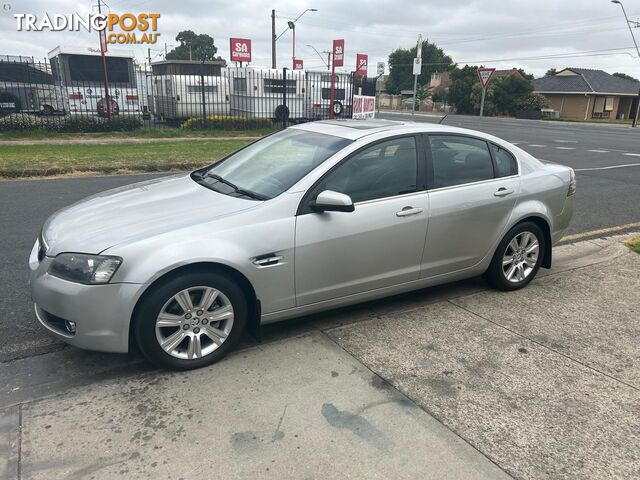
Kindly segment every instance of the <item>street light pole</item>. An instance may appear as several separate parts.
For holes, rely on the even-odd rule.
[[[276,67],[276,39],[277,41],[275,30],[275,9],[273,9],[271,15],[271,20],[272,32],[271,36],[272,58],[272,68],[275,69]]]
[[[294,54],[293,56],[295,60],[295,24],[305,13],[310,11],[313,12],[319,11],[315,8],[311,8],[305,10],[300,14],[292,21],[288,21],[288,26],[281,34],[276,37],[275,34],[275,10],[272,10],[272,68],[276,68],[275,49],[276,51],[275,45],[276,41],[282,37],[289,29],[293,30],[294,40],[293,50]]]
[[[322,52],[328,54],[327,62],[321,54],[313,45],[307,44],[306,45],[306,46],[312,48],[322,61],[327,67],[328,71],[330,68],[330,56],[331,52],[327,51]]]
[[[290,21],[288,23],[289,28],[292,30],[292,69],[295,69],[295,58],[296,60],[295,51],[295,23]]]
[[[611,2],[620,5],[622,9],[624,16],[635,46],[638,56],[639,61],[640,59],[640,49],[634,35],[633,30],[631,27],[631,24],[626,13],[623,3],[619,0],[611,0]],[[638,99],[635,117],[633,121],[633,127],[637,126],[640,110],[640,89],[638,95]]]

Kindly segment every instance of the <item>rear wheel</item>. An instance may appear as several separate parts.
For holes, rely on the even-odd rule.
[[[342,103],[339,101],[335,101],[333,105],[333,112],[335,116],[340,116],[342,113],[344,108]]]
[[[177,370],[187,370],[208,365],[224,357],[239,341],[247,323],[248,310],[246,297],[240,287],[228,278],[217,273],[202,272],[172,279],[158,286],[143,300],[135,320],[135,337],[139,347],[145,356],[152,362],[166,368]]]
[[[539,226],[532,222],[524,222],[512,228],[505,236],[497,248],[489,268],[483,277],[495,288],[506,291],[519,289],[525,287],[536,275],[541,265],[545,249],[545,237]]]

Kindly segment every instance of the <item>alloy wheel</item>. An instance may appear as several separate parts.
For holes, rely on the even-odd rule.
[[[524,281],[534,270],[538,260],[540,248],[539,242],[536,236],[527,230],[516,235],[508,244],[503,255],[502,264],[502,271],[508,282],[517,283]]]
[[[231,332],[234,321],[234,311],[233,306],[228,297],[219,290],[208,286],[195,286],[183,290],[175,294],[164,304],[156,319],[155,326],[156,339],[163,350],[171,356],[182,359],[198,359],[209,355],[223,344]]]

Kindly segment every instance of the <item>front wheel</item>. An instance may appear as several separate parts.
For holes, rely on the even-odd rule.
[[[239,341],[247,323],[248,308],[246,297],[238,285],[226,277],[217,273],[202,272],[174,278],[161,284],[144,298],[135,319],[134,330],[136,340],[141,351],[151,362],[166,368],[176,370],[188,370],[208,365],[224,357]]]
[[[540,268],[545,250],[545,237],[539,226],[532,222],[524,222],[513,227],[505,236],[498,246],[491,263],[484,277],[490,285],[497,289],[506,291],[515,290],[525,287],[535,276]]]

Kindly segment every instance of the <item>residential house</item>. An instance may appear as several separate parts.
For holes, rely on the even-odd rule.
[[[446,72],[436,72],[432,73],[430,81],[428,85],[429,90],[434,93],[447,92],[452,83],[451,81],[450,72],[444,71]]]
[[[523,74],[517,69],[515,68],[511,68],[513,69],[500,70],[496,70],[493,75],[492,78],[494,79],[499,78],[514,77],[518,79],[524,80],[525,78]]]
[[[534,92],[542,95],[547,98],[552,108],[559,112],[560,118],[583,120],[596,119],[627,119],[635,116],[638,105],[638,95],[640,88],[640,83],[614,76],[602,70],[575,68],[566,68],[554,74],[533,80]]]

